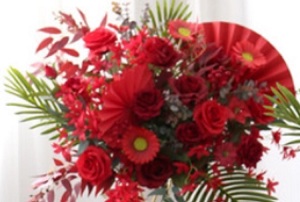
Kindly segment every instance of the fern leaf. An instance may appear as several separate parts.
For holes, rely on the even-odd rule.
[[[190,17],[192,13],[188,11],[189,5],[182,2],[181,2],[177,4],[175,2],[177,1],[173,0],[169,4],[167,0],[163,0],[162,2],[156,1],[156,12],[152,11],[154,10],[149,9],[149,15],[151,20],[152,26],[152,27],[158,36],[168,37],[168,34],[167,30],[168,22],[171,20],[177,19],[186,20]]]
[[[295,138],[291,140],[288,142],[284,144],[289,145],[300,145],[300,102],[297,100],[296,95],[293,94],[290,90],[283,86],[278,83],[277,84],[276,88],[272,88],[272,92],[274,93],[275,97],[267,96],[265,97],[274,104],[274,107],[266,107],[268,106],[264,107],[270,111],[266,114],[266,115],[281,119],[283,121],[279,122],[275,122],[271,125],[281,128],[289,129],[290,130],[295,132],[291,133],[283,133],[283,136],[291,136]]]
[[[207,175],[209,175],[207,179],[203,179],[193,193],[190,193],[185,196],[186,201],[195,202],[201,201],[202,202],[210,202],[215,200],[218,198],[222,198],[226,202],[240,202],[245,201],[268,202],[273,202],[277,200],[275,197],[268,195],[268,191],[265,184],[253,178],[250,178],[247,171],[240,168],[237,168],[232,171],[228,172],[225,168],[219,168],[221,174],[217,175],[210,170]],[[214,178],[214,177],[218,177],[222,183],[218,187],[213,189],[208,185],[210,180]]]
[[[48,83],[42,79],[38,79],[35,75],[28,73],[24,76],[20,71],[15,68],[11,67],[8,71],[9,76],[6,79],[7,82],[5,84],[6,92],[19,98],[22,102],[19,103],[15,102],[9,103],[6,105],[17,107],[19,110],[15,113],[27,117],[20,120],[22,121],[20,122],[35,121],[35,124],[30,128],[34,128],[43,127],[44,129],[43,134],[48,134],[56,130],[65,123],[65,121],[62,115],[62,111],[59,105],[53,96],[56,87],[54,83]]]

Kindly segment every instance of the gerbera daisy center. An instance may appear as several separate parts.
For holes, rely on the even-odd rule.
[[[147,149],[148,145],[148,143],[146,139],[142,137],[137,137],[134,141],[133,145],[136,150],[139,151],[143,151]]]
[[[251,53],[247,52],[243,52],[242,55],[243,59],[245,59],[247,61],[252,62],[254,59],[253,55]]]
[[[187,28],[183,27],[181,27],[178,29],[178,33],[183,36],[187,37],[191,35],[191,30]]]

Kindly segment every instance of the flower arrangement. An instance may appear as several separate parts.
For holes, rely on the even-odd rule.
[[[283,59],[275,48],[264,38],[250,29],[237,24],[222,22],[197,23],[188,21],[190,14],[188,6],[172,0],[170,5],[157,3],[156,12],[147,6],[140,24],[130,20],[124,13],[124,5],[114,3],[114,11],[123,22],[118,25],[108,24],[105,16],[99,27],[90,28],[83,12],[78,10],[82,20],[78,23],[71,15],[61,12],[57,16],[62,28],[52,27],[45,27],[38,30],[48,35],[38,46],[36,52],[46,52],[46,59],[36,65],[38,72],[23,74],[14,68],[10,68],[7,86],[7,92],[22,98],[25,103],[9,103],[22,109],[19,113],[27,115],[24,121],[39,120],[31,128],[44,127],[43,134],[55,134],[51,137],[53,149],[62,158],[54,158],[56,169],[39,176],[32,186],[37,192],[31,196],[30,201],[55,201],[55,191],[58,186],[64,191],[59,201],[75,201],[85,190],[96,195],[101,193],[107,197],[107,202],[125,201],[136,202],[147,200],[142,194],[145,189],[152,190],[147,198],[155,201],[159,195],[161,201],[258,201],[272,202],[277,200],[272,194],[278,182],[265,178],[265,173],[254,170],[268,149],[261,141],[264,137],[263,132],[267,130],[286,158],[294,157],[296,150],[286,145],[280,145],[280,131],[270,131],[273,124],[284,128],[284,120],[288,118],[281,113],[289,104],[282,92],[293,98],[295,90],[291,75]],[[81,60],[81,51],[71,47],[74,43],[82,41],[84,45],[79,47],[89,51]],[[68,32],[61,32],[65,27]]]

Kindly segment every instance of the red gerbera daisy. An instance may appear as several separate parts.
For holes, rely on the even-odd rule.
[[[143,164],[149,162],[155,158],[157,153],[158,153],[160,145],[159,146],[159,141],[156,135],[151,131],[144,128],[138,127],[130,127],[126,132],[123,137],[122,142],[122,147],[125,154],[128,158],[128,159],[137,164]]]
[[[168,25],[168,30],[171,35],[175,38],[181,39],[187,41],[191,41],[195,39],[195,35],[197,34],[198,26],[196,23],[190,23],[185,21],[179,20],[172,20],[174,21],[170,21]]]
[[[233,48],[233,54],[236,56],[237,60],[241,61],[242,63],[252,69],[256,69],[256,68],[261,66],[265,64],[266,62],[266,60],[263,54],[258,50],[257,50],[253,44],[247,41],[243,41],[241,42],[237,42]]]

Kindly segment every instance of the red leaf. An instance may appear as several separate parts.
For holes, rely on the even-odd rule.
[[[76,197],[72,195],[70,201],[71,202],[76,202]]]
[[[79,31],[75,33],[73,39],[72,38],[71,43],[73,43],[77,41],[81,38],[83,38],[81,37],[85,34],[81,31],[83,30],[79,30]]]
[[[60,29],[59,29],[55,27],[45,27],[38,30],[39,31],[51,34],[60,34],[61,33]]]
[[[80,182],[78,183],[74,186],[75,196],[79,197],[78,196],[80,195],[78,194],[81,193],[81,183]]]
[[[65,187],[66,191],[67,192],[71,194],[72,192],[72,187],[70,181],[67,179],[63,179],[61,182],[64,187]]]
[[[54,162],[56,166],[62,166],[63,165],[62,161],[58,160],[60,159],[53,158]]]
[[[71,194],[70,193],[66,191],[66,193],[65,191],[61,199],[61,202],[68,202],[68,200]]]
[[[54,190],[50,190],[47,194],[47,198],[48,202],[54,202],[55,195]]]
[[[52,37],[47,37],[49,38],[45,38],[45,39],[41,41],[36,50],[36,52],[37,52],[45,48],[50,44],[52,43],[53,39]]]
[[[86,27],[89,27],[87,22],[85,14],[79,9],[77,8],[78,11]]]
[[[79,177],[76,175],[70,175],[66,178],[70,181],[71,181]]]
[[[87,195],[88,197],[91,193],[93,188],[93,186],[87,182],[83,180],[82,179],[81,186],[81,196],[83,194],[86,189],[88,189],[88,193]]]
[[[63,48],[62,50],[61,48],[61,51],[67,54],[72,56],[77,57],[79,56],[79,54],[76,50],[67,48]]]
[[[69,38],[70,37],[66,36],[64,37],[60,40],[54,43],[50,49],[47,55],[45,56],[48,57],[54,54],[59,50],[60,50],[68,43],[69,39]]]
[[[78,28],[77,24],[76,23],[76,22],[72,16],[72,15],[64,13],[60,11],[59,14],[60,14],[62,18],[62,22],[70,27],[74,27]]]
[[[100,24],[100,27],[102,27],[106,26],[107,20],[107,13],[106,13]]]

